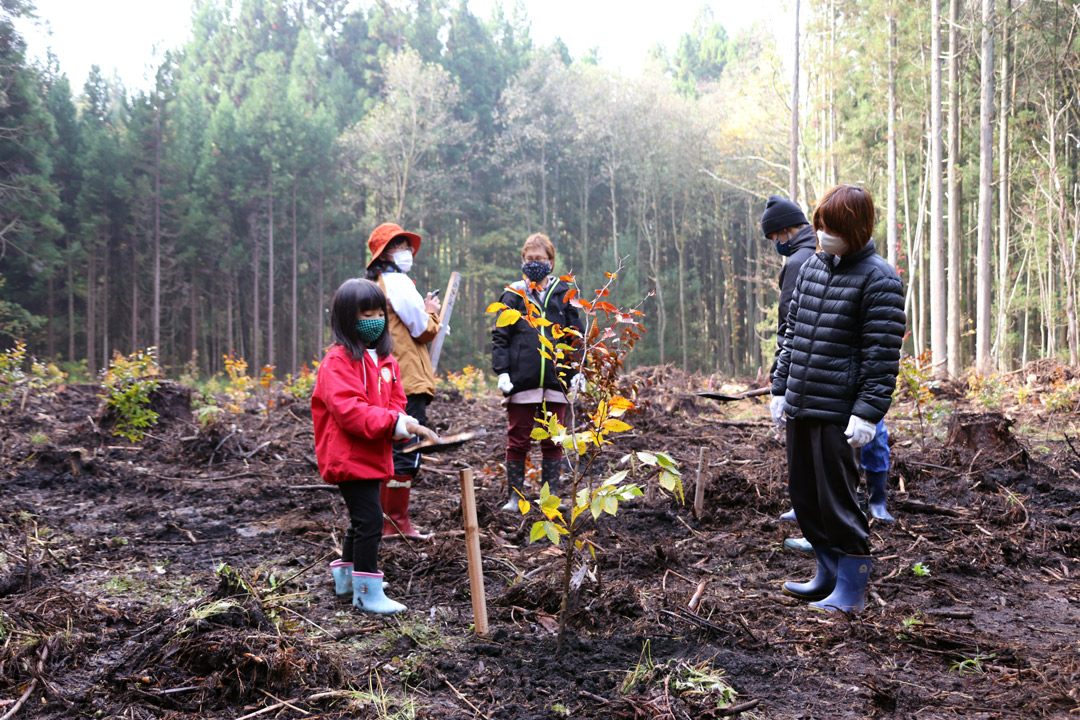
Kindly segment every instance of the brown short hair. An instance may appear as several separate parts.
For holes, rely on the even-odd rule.
[[[530,250],[542,249],[554,264],[555,254],[555,249],[548,236],[541,233],[534,233],[527,238],[522,248],[522,258],[524,259],[526,252]]]
[[[813,225],[816,230],[828,229],[849,243],[853,251],[863,248],[872,237],[875,221],[875,210],[872,198],[869,192],[861,186],[844,184],[836,186],[827,191],[813,213]]]

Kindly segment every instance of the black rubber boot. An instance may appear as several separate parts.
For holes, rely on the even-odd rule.
[[[557,496],[561,485],[561,475],[564,461],[561,456],[560,458],[543,458],[541,469],[541,484],[548,483],[549,493]]]
[[[883,523],[894,523],[895,520],[888,511],[886,506],[887,500],[887,492],[886,487],[888,474],[884,471],[876,472],[866,471],[866,478],[869,497],[869,516],[873,519]]]
[[[518,511],[518,502],[521,496],[516,491],[524,491],[525,471],[525,461],[506,461],[507,482],[508,492],[508,501],[501,509],[505,511],[512,512]]]

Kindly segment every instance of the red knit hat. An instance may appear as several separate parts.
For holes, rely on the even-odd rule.
[[[368,241],[368,246],[371,253],[371,258],[367,264],[367,268],[376,260],[390,242],[398,238],[408,239],[414,255],[418,252],[421,244],[421,237],[417,234],[405,231],[398,225],[394,223],[384,223],[375,228]]]

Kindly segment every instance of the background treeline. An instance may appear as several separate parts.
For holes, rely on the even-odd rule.
[[[692,371],[757,372],[770,354],[779,259],[756,226],[766,194],[788,192],[792,79],[771,32],[760,26],[731,39],[707,6],[674,48],[654,47],[649,69],[633,78],[601,68],[596,51],[573,59],[563,44],[536,45],[521,7],[480,19],[462,2],[370,2],[357,9],[343,0],[198,0],[189,42],[163,56],[152,89],[132,92],[94,70],[83,88],[72,88],[56,61],[31,66],[12,20],[32,9],[25,0],[0,0],[0,344],[25,339],[34,353],[101,368],[113,351],[157,345],[164,364],[217,372],[230,349],[282,376],[317,356],[327,340],[326,306],[336,284],[364,269],[367,235],[378,222],[395,221],[425,236],[414,277],[422,290],[443,287],[452,269],[464,276],[443,366],[488,365],[488,304],[518,276],[519,245],[530,232],[546,231],[557,244],[557,270],[573,270],[588,287],[628,256],[616,301],[631,305],[647,293],[648,336],[634,353],[637,363],[674,362]],[[886,0],[802,0],[797,195],[808,206],[835,181],[866,184],[878,200],[880,251],[895,259],[908,286],[912,353],[922,353],[946,315],[932,294],[947,279],[956,280],[952,357],[961,368],[975,357],[980,174],[980,112],[985,26],[997,41],[993,175],[992,305],[993,355],[1003,364],[1066,352],[1076,362],[1075,269],[1080,227],[1078,178],[1080,11],[1070,2],[999,0],[991,24],[982,23],[986,8],[952,0],[941,8],[941,57],[954,65],[940,94],[932,92],[932,14],[927,6]],[[934,193],[934,96],[957,113],[946,201]],[[935,208],[939,219],[951,211],[947,255],[935,254],[945,237],[931,238]],[[888,222],[890,187],[896,204],[895,222]]]

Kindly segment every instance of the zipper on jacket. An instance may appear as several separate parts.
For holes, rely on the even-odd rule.
[[[811,336],[806,370],[809,374],[810,366],[810,360],[813,356],[813,348],[816,341],[817,331],[821,324],[820,319],[822,312],[820,308],[818,309],[819,322],[815,322]],[[825,284],[825,288],[820,301],[824,303],[833,278],[835,266],[831,263],[823,263],[827,270],[827,280]],[[805,389],[801,395],[799,409],[805,409],[805,403],[807,396]],[[804,386],[808,378],[804,377]]]
[[[546,320],[546,314],[547,304],[555,288],[559,281],[556,280],[550,284],[546,294],[538,305],[541,318]],[[540,381],[539,386],[542,391],[545,387],[544,385],[546,370],[546,364],[545,359],[541,357]],[[538,329],[539,336],[544,337],[544,327]],[[539,294],[536,299],[540,299]],[[541,349],[543,348],[541,343]]]

